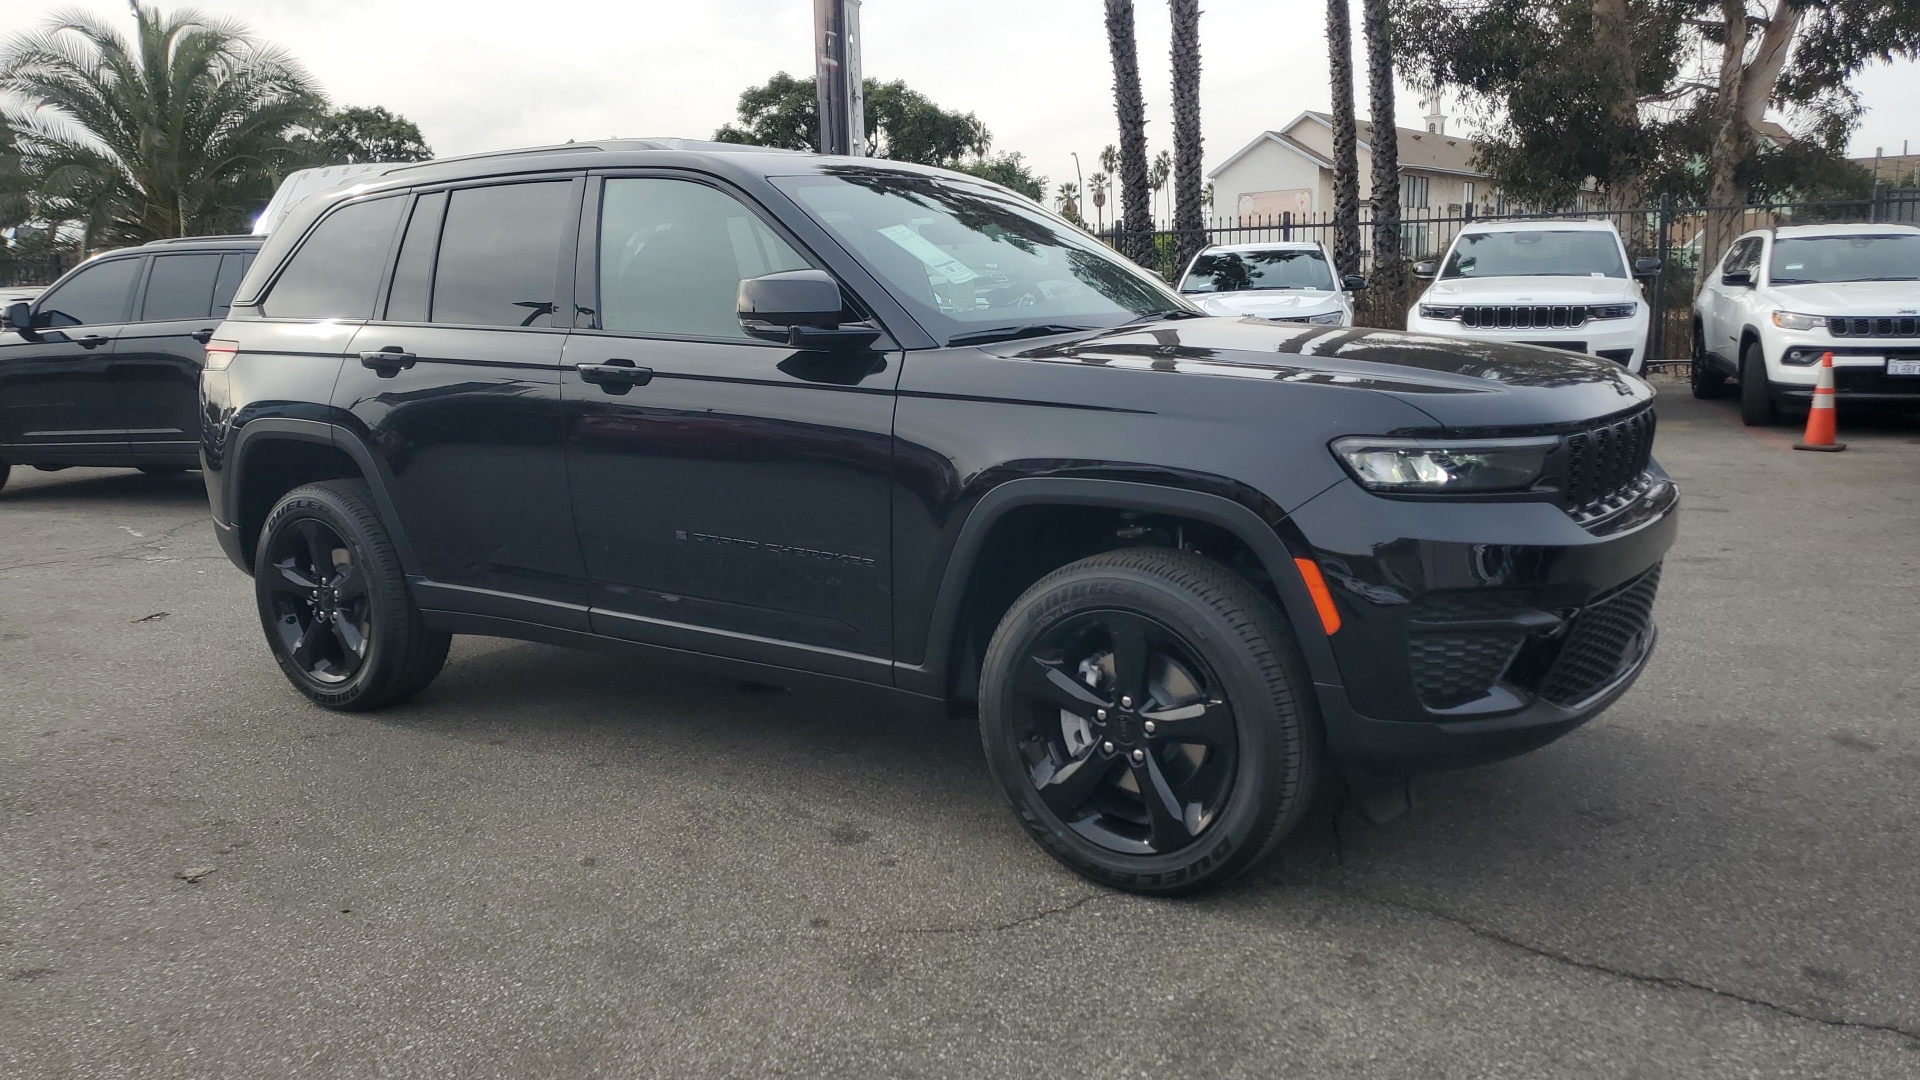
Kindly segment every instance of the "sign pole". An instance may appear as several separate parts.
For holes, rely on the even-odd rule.
[[[820,150],[823,154],[843,156],[864,156],[866,148],[863,82],[861,74],[859,16],[861,0],[814,0],[817,90],[820,122]]]

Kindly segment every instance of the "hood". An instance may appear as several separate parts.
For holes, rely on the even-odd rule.
[[[1862,281],[1858,282],[1771,286],[1770,291],[1792,310],[1808,314],[1827,315],[1895,316],[1920,314],[1920,281]]]
[[[1331,291],[1264,289],[1221,293],[1187,294],[1187,299],[1210,314],[1225,316],[1249,316],[1261,318],[1300,318],[1341,310],[1340,294]]]
[[[1441,427],[1457,431],[1493,428],[1510,429],[1571,424],[1617,413],[1653,399],[1654,389],[1613,362],[1515,343],[1477,341],[1357,327],[1318,327],[1217,316],[1114,328],[1035,348],[1011,342],[990,350],[1017,359],[1157,371],[1179,376],[1303,384],[1391,395],[1429,415]]]
[[[1640,292],[1634,281],[1626,278],[1596,277],[1521,276],[1517,277],[1455,278],[1434,281],[1421,298],[1425,302],[1526,304],[1579,304],[1640,299]]]

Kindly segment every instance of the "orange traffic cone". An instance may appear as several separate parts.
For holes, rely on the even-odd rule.
[[[1828,350],[1821,358],[1818,381],[1813,393],[1803,440],[1795,443],[1793,448],[1800,450],[1834,452],[1846,450],[1846,444],[1836,443],[1835,394],[1832,365],[1833,353]]]

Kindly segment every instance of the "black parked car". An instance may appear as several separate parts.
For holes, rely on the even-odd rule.
[[[1614,364],[1536,348],[1202,316],[1162,282],[1016,194],[942,170],[692,143],[630,140],[399,167],[353,193],[309,200],[268,241],[211,348],[204,383],[204,465],[220,543],[254,581],[267,643],[295,688],[333,709],[370,709],[406,698],[433,680],[456,632],[662,653],[769,682],[819,678],[882,690],[894,700],[978,712],[987,758],[1029,832],[1073,869],[1131,890],[1174,892],[1217,882],[1251,865],[1298,821],[1326,761],[1384,776],[1483,762],[1546,744],[1625,693],[1652,651],[1650,607],[1676,523],[1677,491],[1652,459],[1652,389]]]
[[[50,469],[77,466],[137,467],[152,474],[174,473],[197,466],[199,458],[198,382],[205,347],[259,248],[257,236],[173,239],[97,256],[70,271],[32,301],[8,304],[0,337],[0,487],[14,464]]]

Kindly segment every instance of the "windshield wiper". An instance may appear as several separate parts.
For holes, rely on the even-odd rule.
[[[1147,313],[1122,325],[1134,325],[1146,322],[1208,317],[1205,312],[1188,309],[1167,309],[1160,311]]]
[[[988,343],[1022,338],[1080,332],[1090,332],[1100,328],[1086,326],[1042,323],[1006,326],[964,333],[950,338],[946,344],[950,347]]]

